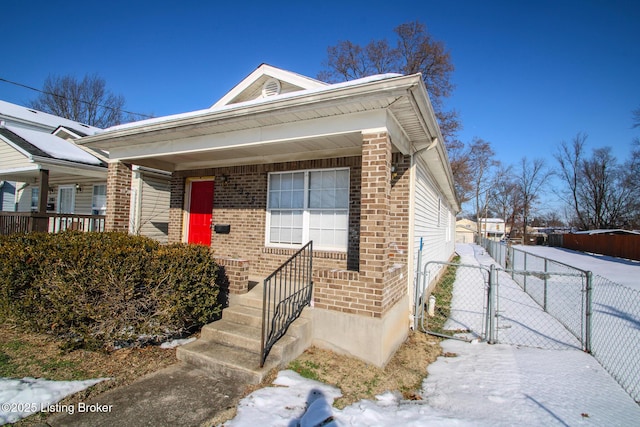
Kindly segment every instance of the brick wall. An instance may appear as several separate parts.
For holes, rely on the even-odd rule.
[[[348,271],[337,269],[315,269],[314,305],[319,308],[381,319],[406,293],[409,222],[410,157],[399,154],[391,155],[391,142],[385,132],[363,135],[360,212],[360,256],[359,271]],[[392,163],[396,172],[391,172]]]
[[[250,165],[175,172],[172,179],[169,235],[170,241],[181,241],[185,184],[187,177],[215,176],[213,224],[230,224],[230,234],[212,234],[212,250],[216,258],[249,260],[249,276],[266,276],[292,255],[297,249],[265,248],[265,233],[268,172],[345,167],[350,168],[349,240],[347,253],[314,251],[314,303],[316,307],[369,317],[380,318],[406,294],[409,227],[409,209],[410,157],[391,153],[392,144],[385,132],[363,135],[362,156],[260,165]],[[396,168],[392,174],[391,165]]]
[[[323,268],[357,269],[359,264],[360,183],[361,167],[360,157],[339,158],[257,165],[249,165],[174,172],[171,182],[170,214],[169,223],[169,242],[178,242],[182,241],[183,225],[183,212],[186,182],[188,177],[215,176],[213,224],[229,224],[232,231],[228,234],[212,234],[212,249],[216,257],[235,259],[250,260],[250,275],[255,276],[265,276],[269,274],[297,251],[297,249],[265,248],[265,234],[268,173],[281,171],[349,167],[350,171],[350,206],[349,217],[350,225],[348,249],[347,253],[314,251],[314,267]]]
[[[130,193],[132,174],[131,169],[131,165],[117,161],[108,163],[107,188],[107,193],[106,197],[107,207],[105,223],[105,231],[113,231],[128,232],[130,219]]]
[[[169,216],[168,239],[168,243],[178,243],[182,242],[183,211],[185,196],[185,179],[184,177],[174,173],[172,176],[170,184],[170,195]]]
[[[220,268],[218,272],[219,278],[219,284],[222,284],[221,289],[231,294],[243,294],[248,291],[249,277],[249,260],[233,259],[214,257],[215,261]]]
[[[391,175],[391,180],[389,222],[389,258],[390,262],[385,289],[383,307],[390,308],[407,293],[407,283],[406,278],[409,273],[407,269],[408,264],[410,225],[409,221],[410,213],[410,172],[411,158],[395,152],[392,157],[392,164],[396,170]]]

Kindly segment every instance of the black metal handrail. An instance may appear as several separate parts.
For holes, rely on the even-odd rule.
[[[312,264],[313,242],[310,241],[264,280],[262,324],[261,357],[260,366],[263,367],[269,353],[277,341],[286,333],[288,328],[300,315],[305,307],[311,303],[313,283],[312,278]]]

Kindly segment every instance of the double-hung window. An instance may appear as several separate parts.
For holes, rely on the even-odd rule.
[[[271,173],[269,177],[266,244],[270,246],[295,247],[304,244],[310,240],[314,240],[314,249],[346,251],[348,242],[349,169],[324,169],[277,173]]]

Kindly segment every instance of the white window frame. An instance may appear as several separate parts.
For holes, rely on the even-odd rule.
[[[58,188],[58,193],[56,211],[58,213],[67,214],[71,215],[75,213],[75,202],[76,190],[75,185],[60,185]],[[70,212],[61,212],[62,202],[61,204],[62,196],[62,192],[66,190],[71,190],[71,207]]]
[[[317,169],[291,170],[279,172],[272,172],[268,174],[267,183],[265,242],[265,247],[292,248],[298,248],[305,244],[310,240],[311,218],[311,212],[317,210],[309,207],[310,174],[314,172],[347,171],[347,201],[350,197],[350,169],[348,168],[327,168]],[[302,240],[301,244],[272,243],[270,234],[271,232],[271,206],[270,208],[271,177],[274,175],[295,174],[293,173],[304,173],[304,201],[302,209],[294,209],[302,211]],[[338,211],[346,210],[346,235],[342,245],[330,246],[323,246],[317,242],[314,242],[314,250],[321,250],[341,252],[347,252],[348,246],[349,224],[349,201],[346,208],[334,209]]]

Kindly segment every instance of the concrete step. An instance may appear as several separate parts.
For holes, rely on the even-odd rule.
[[[203,340],[202,338],[177,348],[177,359],[197,367],[211,374],[224,376],[231,379],[232,378],[239,379],[249,384],[256,384],[260,383],[271,369],[278,367],[280,362],[277,358],[270,355],[266,362],[264,367],[260,368],[260,354],[214,342]]]
[[[230,306],[236,305],[240,305],[252,307],[262,309],[263,303],[263,298],[262,285],[258,285],[251,291],[245,294],[239,295],[229,295]]]
[[[233,346],[244,349],[251,352],[259,353],[261,348],[262,329],[256,326],[244,325],[223,319],[204,326],[201,331],[201,339],[207,341],[218,343],[229,346]],[[300,338],[304,342],[306,337],[311,337],[311,324],[308,319],[300,318],[289,326],[286,334],[273,346],[271,353],[279,357],[291,353],[292,349],[296,348],[296,342]]]
[[[248,383],[259,383],[270,370],[277,367],[281,368],[298,356],[311,345],[312,329],[310,309],[305,309],[299,318],[290,325],[285,335],[272,347],[264,367],[259,368],[261,346],[262,324],[263,287],[261,278],[248,293],[241,295],[230,295],[230,306],[223,310],[222,319],[204,326],[199,340],[177,348],[177,358],[213,374],[230,376],[232,372]]]
[[[262,309],[252,306],[235,304],[224,309],[222,315],[222,319],[248,326],[253,326],[261,328],[262,324]],[[301,314],[300,318],[310,319],[310,310],[306,307]]]
[[[222,319],[237,323],[239,324],[261,328],[262,322],[262,310],[259,308],[242,305],[233,305],[224,309],[222,315]]]

